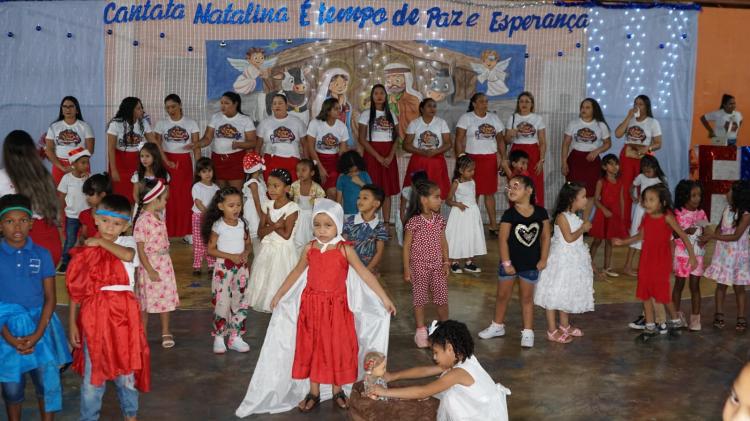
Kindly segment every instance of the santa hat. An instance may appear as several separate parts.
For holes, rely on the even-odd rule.
[[[248,152],[243,159],[243,168],[245,173],[250,174],[260,170],[265,170],[265,162],[263,158],[259,154],[255,152]]]
[[[75,162],[79,159],[86,156],[90,158],[91,154],[90,151],[83,147],[78,147],[68,152],[68,160],[71,164]]]

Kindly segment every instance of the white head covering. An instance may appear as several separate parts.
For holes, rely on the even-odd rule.
[[[321,79],[323,81],[319,84],[317,93],[312,105],[312,113],[311,115],[313,119],[317,117],[322,107],[323,102],[328,98],[329,86],[333,78],[338,75],[344,75],[350,82],[351,79],[348,71],[341,68],[332,68],[325,71]],[[343,107],[345,104],[339,104]]]
[[[344,212],[342,206],[338,203],[329,199],[322,198],[316,200],[313,207],[312,216],[312,221],[317,214],[324,213],[328,215],[333,221],[337,229],[337,235],[331,240],[325,243],[316,238],[315,239],[321,246],[321,252],[325,252],[325,251],[329,245],[334,245],[341,241],[345,241],[341,234],[343,230],[343,224]]]
[[[423,96],[418,91],[413,88],[414,83],[411,69],[406,65],[398,62],[396,63],[391,63],[385,66],[384,70],[386,74],[402,73],[404,75],[405,87],[405,92],[413,96],[417,97],[420,102],[423,100]]]

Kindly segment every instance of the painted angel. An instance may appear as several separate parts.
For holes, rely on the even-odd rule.
[[[487,96],[498,96],[507,93],[509,90],[505,83],[505,80],[507,75],[506,71],[509,65],[511,57],[501,61],[498,52],[491,50],[484,50],[481,55],[481,59],[482,63],[471,63],[473,70],[478,74],[477,79],[477,92],[484,91]]]
[[[247,51],[245,59],[226,58],[232,67],[241,72],[233,84],[233,88],[235,92],[246,95],[255,92],[263,92],[263,78],[268,77],[269,69],[275,65],[278,57],[266,58],[263,48],[251,48]]]

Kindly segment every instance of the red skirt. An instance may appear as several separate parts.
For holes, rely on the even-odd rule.
[[[267,180],[270,173],[273,169],[279,168],[283,168],[289,171],[292,177],[292,181],[296,181],[297,177],[296,170],[296,166],[300,159],[296,157],[289,157],[273,156],[269,154],[265,154],[264,157],[266,169],[264,171],[264,178]]]
[[[211,158],[213,162],[215,175],[216,179],[225,181],[234,180],[242,180],[246,177],[243,168],[243,160],[245,153],[243,150],[229,154],[220,154],[212,153]]]
[[[624,193],[624,204],[625,214],[623,218],[627,230],[629,230],[632,223],[632,215],[630,211],[632,209],[633,201],[630,193],[633,181],[640,174],[640,159],[637,158],[627,157],[625,152],[628,145],[624,145],[620,153],[620,179],[623,183]]]
[[[293,363],[292,379],[308,379],[312,382],[323,384],[343,385],[357,381],[358,353],[358,344],[354,322],[354,317],[348,306],[346,293],[340,294],[312,290],[308,288],[302,294],[297,325],[296,345]]]
[[[50,252],[55,268],[59,264],[62,254],[62,242],[59,229],[55,226],[50,224],[44,219],[38,219],[34,218],[32,227],[29,233],[29,235],[34,243],[46,249]]]
[[[60,182],[62,178],[65,174],[65,172],[61,170],[56,166],[52,164],[52,176],[56,186],[59,185]],[[59,158],[58,156],[58,159],[63,166],[67,168],[71,167],[70,166],[70,162],[67,159]]]
[[[431,157],[427,157],[417,154],[413,154],[410,159],[406,171],[407,175],[422,170],[427,173],[428,179],[438,184],[440,191],[441,198],[445,200],[450,190],[450,180],[448,174],[446,161],[443,155],[438,155]],[[411,177],[407,176],[404,180],[404,187],[411,186]]]
[[[118,172],[121,181],[115,182],[113,180],[113,193],[124,196],[133,204],[133,185],[130,180],[134,172],[137,170],[139,162],[139,152],[127,152],[119,150],[115,150],[115,166]]]
[[[191,234],[192,228],[191,223],[193,199],[192,200],[193,166],[192,159],[190,153],[178,153],[178,154],[166,152],[165,154],[169,160],[175,163],[176,167],[168,169],[171,179],[169,186],[169,195],[166,207],[166,223],[169,237],[180,237]]]
[[[586,189],[586,197],[593,197],[595,193],[597,181],[602,177],[601,160],[598,156],[594,161],[590,162],[586,159],[588,152],[573,150],[568,156],[566,161],[569,169],[567,177],[567,181],[580,183],[584,185]]]
[[[510,150],[521,150],[527,153],[529,157],[528,168],[529,177],[531,178],[534,183],[535,188],[536,204],[543,207],[545,206],[544,197],[544,174],[543,172],[537,175],[536,171],[536,167],[540,159],[540,149],[539,144],[520,144],[514,143]]]
[[[497,154],[481,154],[477,155],[473,154],[468,154],[475,162],[475,176],[476,192],[477,196],[495,194],[498,190],[498,171]]]
[[[335,188],[338,176],[337,163],[338,163],[339,155],[337,154],[318,154],[319,163],[326,171],[328,175],[323,184],[323,189],[327,190],[330,188]]]
[[[383,190],[386,196],[392,196],[400,193],[398,166],[396,159],[393,159],[389,167],[384,166],[372,155],[365,151],[364,155],[364,159],[367,167],[367,171],[372,180],[373,184],[380,186]],[[370,142],[371,147],[382,156],[386,157],[390,154],[391,150],[394,146],[394,142]]]

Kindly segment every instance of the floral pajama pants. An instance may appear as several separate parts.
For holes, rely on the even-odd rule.
[[[250,276],[247,265],[235,265],[233,261],[217,258],[212,279],[212,303],[214,307],[214,315],[212,336],[241,335],[246,332],[245,322],[249,307],[249,295],[247,290]]]

